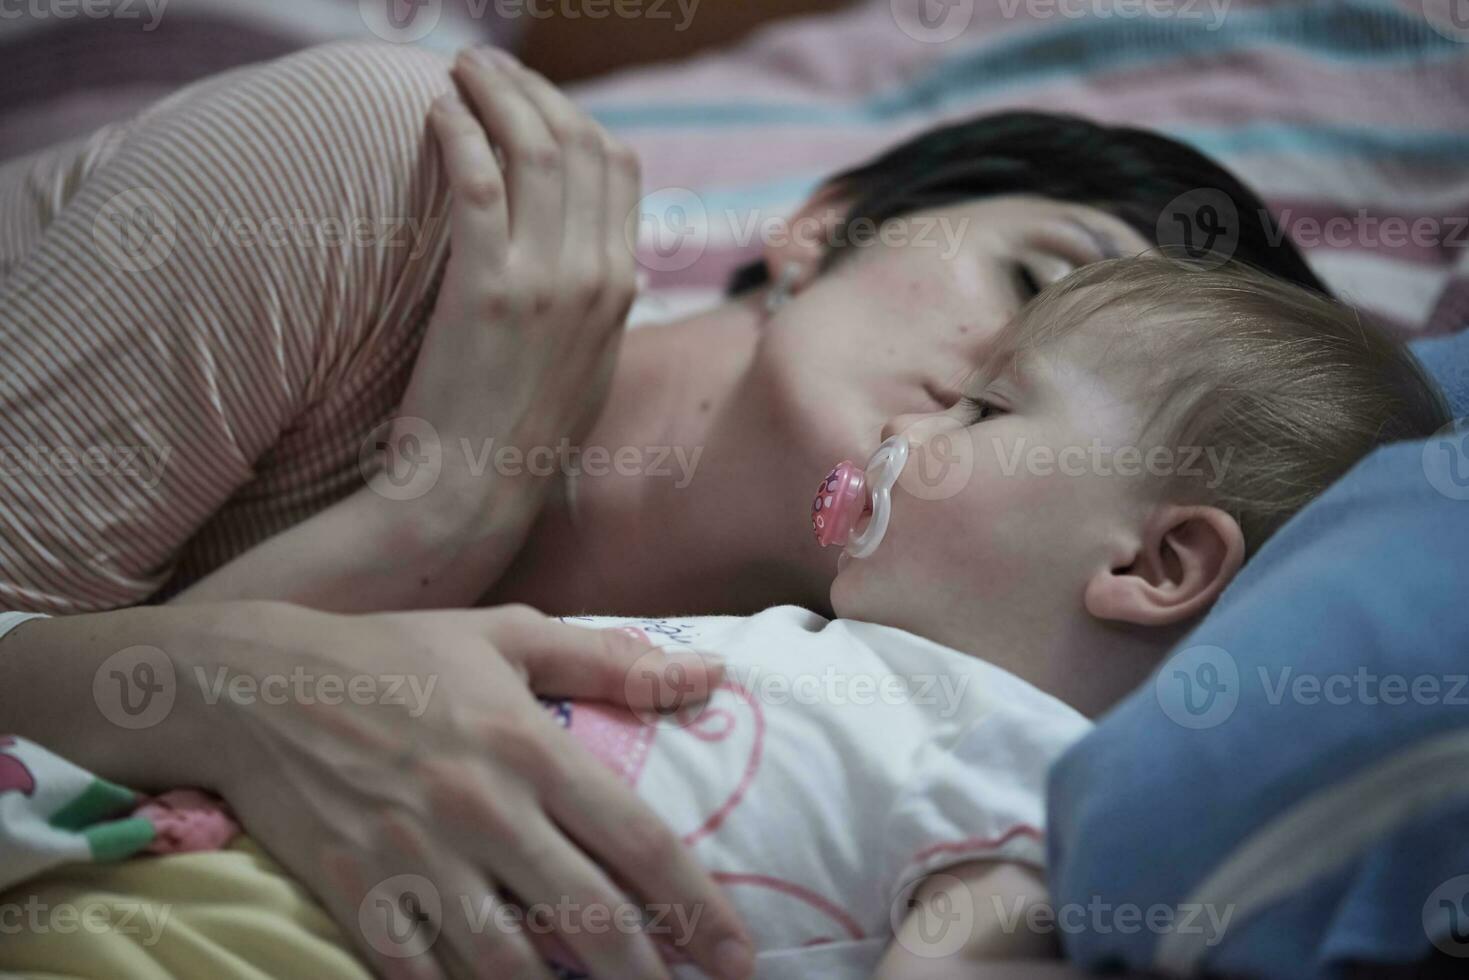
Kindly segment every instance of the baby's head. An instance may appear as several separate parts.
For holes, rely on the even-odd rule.
[[[1005,328],[961,403],[943,414],[894,418],[882,435],[906,433],[912,453],[892,495],[891,522],[877,552],[861,560],[843,558],[830,595],[837,615],[899,626],[996,663],[1093,715],[1104,710],[1137,684],[1215,601],[1243,563],[1282,523],[1379,444],[1431,435],[1450,419],[1442,397],[1407,350],[1339,303],[1241,266],[1194,270],[1156,257],[1096,262],[1047,289]]]

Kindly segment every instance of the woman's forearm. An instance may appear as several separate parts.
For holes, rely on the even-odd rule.
[[[225,646],[221,639],[230,621],[252,623],[263,630],[273,615],[268,604],[240,604],[234,607],[204,606],[182,611],[149,606],[104,613],[29,620],[0,639],[0,731],[22,736],[107,779],[145,792],[188,785],[211,788],[219,757],[213,736],[219,729],[195,683],[201,669],[207,678],[212,656]]]
[[[544,481],[499,479],[487,474],[477,482],[435,487],[431,494],[412,500],[391,499],[369,486],[253,548],[173,598],[173,604],[246,599],[286,601],[328,611],[353,612],[466,606],[474,603],[500,575],[521,548],[544,496]]]

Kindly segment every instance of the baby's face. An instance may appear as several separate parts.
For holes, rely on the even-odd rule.
[[[1045,687],[1042,665],[1020,663],[1035,631],[1064,631],[1082,615],[1085,583],[1097,571],[1116,564],[1128,545],[1126,528],[1140,523],[1146,511],[1146,466],[1137,466],[1137,475],[1117,475],[1131,460],[1124,447],[1136,447],[1145,416],[1140,368],[1108,361],[1108,332],[1083,327],[1063,340],[1020,356],[994,376],[975,378],[966,399],[947,412],[904,416],[890,421],[882,436],[907,432],[911,457],[893,493],[891,523],[879,548],[866,560],[843,557],[830,594],[837,615],[896,626],[991,660]]]

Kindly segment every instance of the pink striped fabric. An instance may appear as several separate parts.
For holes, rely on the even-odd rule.
[[[400,399],[447,251],[446,190],[426,123],[427,105],[449,85],[446,59],[404,47],[342,43],[192,85],[130,122],[0,167],[0,412],[6,420],[0,455],[6,489],[0,509],[0,608],[66,613],[126,606],[187,582],[359,486],[358,447]]]
[[[741,241],[752,219],[785,215],[822,176],[866,158],[897,140],[942,123],[1014,107],[1080,113],[1104,122],[1149,127],[1190,142],[1229,167],[1262,195],[1330,287],[1407,334],[1446,333],[1469,323],[1469,31],[1454,31],[1434,0],[1165,0],[1141,5],[1098,0],[1020,0],[951,4],[914,0],[863,0],[844,13],[773,24],[738,47],[682,63],[629,72],[579,90],[585,104],[642,152],[646,188],[685,187],[706,204],[698,259],[673,270],[650,260],[655,288],[714,288],[759,251],[759,241]],[[940,17],[952,29],[926,35],[919,13]],[[1389,237],[1423,220],[1428,239]]]

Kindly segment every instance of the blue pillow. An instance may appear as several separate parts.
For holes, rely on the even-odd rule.
[[[1293,519],[1252,559],[1207,618],[1142,687],[1100,721],[1052,770],[1050,790],[1050,876],[1061,936],[1068,955],[1089,968],[1119,967],[1299,980],[1341,977],[1348,962],[1413,962],[1440,950],[1469,956],[1469,432],[1379,449]]]
[[[1416,341],[1408,344],[1430,374],[1435,378],[1447,396],[1454,416],[1463,417],[1469,414],[1469,328],[1455,334]]]

